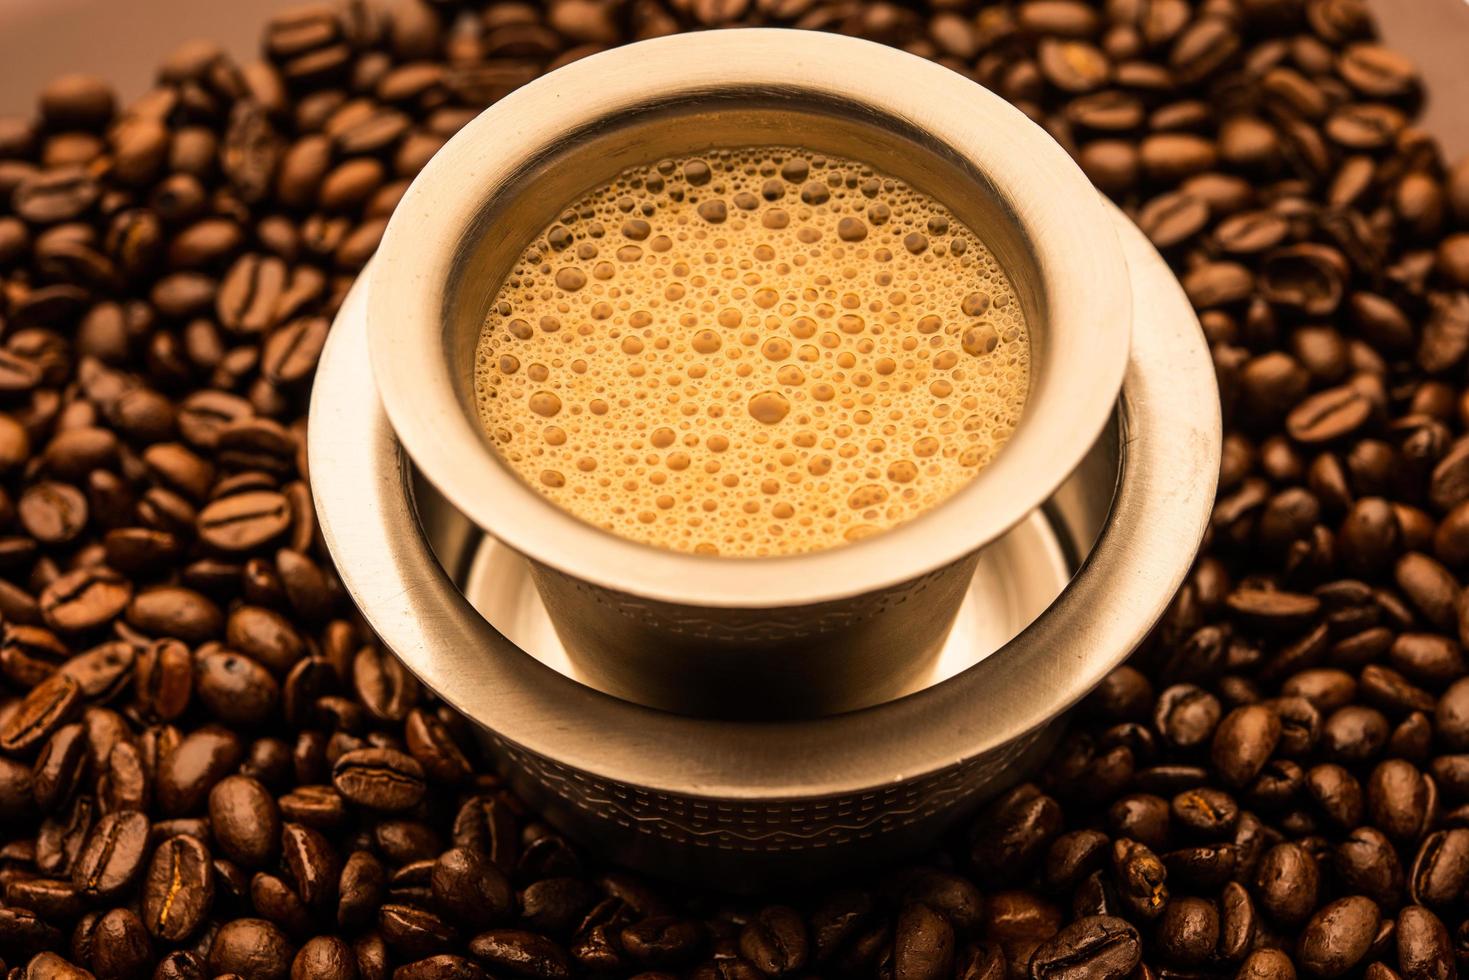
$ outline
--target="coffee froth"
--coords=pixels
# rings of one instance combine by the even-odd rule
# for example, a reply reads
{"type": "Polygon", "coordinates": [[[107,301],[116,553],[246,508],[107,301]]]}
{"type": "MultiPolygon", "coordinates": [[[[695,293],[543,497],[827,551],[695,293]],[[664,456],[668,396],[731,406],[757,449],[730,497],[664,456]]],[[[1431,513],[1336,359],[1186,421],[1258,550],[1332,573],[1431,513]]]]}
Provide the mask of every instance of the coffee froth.
{"type": "Polygon", "coordinates": [[[475,364],[475,391],[481,420],[503,462],[572,515],[633,540],[665,548],[731,556],[788,554],[829,548],[895,526],[936,506],[970,481],[998,452],[1018,424],[1029,382],[1029,331],[1012,285],[980,238],[931,197],[864,164],[796,149],[765,147],[718,151],[631,169],[580,199],[532,241],[498,290],[481,334],[475,364]]]}

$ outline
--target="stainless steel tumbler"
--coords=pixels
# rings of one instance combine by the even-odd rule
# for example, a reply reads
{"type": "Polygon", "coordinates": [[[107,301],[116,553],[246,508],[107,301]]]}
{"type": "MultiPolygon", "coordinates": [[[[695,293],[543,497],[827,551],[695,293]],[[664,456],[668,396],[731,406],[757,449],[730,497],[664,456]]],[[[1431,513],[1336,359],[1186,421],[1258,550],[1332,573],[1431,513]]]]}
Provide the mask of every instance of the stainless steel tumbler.
{"type": "Polygon", "coordinates": [[[1050,497],[1098,440],[1113,413],[1128,355],[1132,307],[1127,273],[1105,204],[1061,148],[1021,113],[960,75],[904,52],[839,35],[753,29],[679,35],[634,44],[575,62],[517,91],[468,124],[423,170],[393,216],[371,271],[367,315],[374,379],[396,434],[427,480],[474,523],[529,559],[546,606],[579,671],[601,689],[641,704],[703,716],[803,717],[875,705],[909,688],[943,645],[981,550],[1050,497]],[[895,530],[828,551],[770,558],[721,558],[668,551],[620,538],[564,513],[500,462],[477,419],[471,364],[488,303],[526,243],[572,199],[629,166],[721,146],[795,145],[858,159],[898,176],[943,202],[986,241],[1013,281],[1030,325],[1033,371],[1029,400],[1016,432],[991,465],[949,500],[895,530]]]}

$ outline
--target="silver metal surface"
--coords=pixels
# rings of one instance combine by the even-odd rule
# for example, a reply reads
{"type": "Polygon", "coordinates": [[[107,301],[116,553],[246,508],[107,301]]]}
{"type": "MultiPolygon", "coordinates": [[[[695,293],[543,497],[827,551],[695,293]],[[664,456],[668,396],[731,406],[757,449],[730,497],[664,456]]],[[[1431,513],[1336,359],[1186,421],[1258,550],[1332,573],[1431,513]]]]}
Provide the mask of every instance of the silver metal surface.
{"type": "Polygon", "coordinates": [[[366,344],[365,291],[359,284],[343,308],[320,362],[310,417],[310,466],[322,529],[345,586],[382,639],[428,687],[479,724],[515,788],[565,830],[629,865],[737,888],[842,870],[922,847],[991,792],[1017,778],[1045,747],[1057,718],[1142,640],[1185,577],[1212,506],[1221,434],[1212,366],[1191,308],[1171,272],[1136,230],[1113,213],[1139,306],[1120,407],[1121,471],[1114,490],[1094,483],[1062,509],[1075,513],[1108,513],[1104,529],[1072,580],[1043,614],[1002,648],[952,678],[890,703],[827,718],[781,722],[735,722],[687,717],[634,705],[574,682],[517,647],[479,614],[438,561],[413,501],[411,470],[374,390],[366,344]]]}
{"type": "MultiPolygon", "coordinates": [[[[1100,518],[1083,544],[1069,536],[1071,530],[1081,531],[1087,514],[1050,515],[1038,510],[981,553],[962,605],[939,655],[899,695],[914,693],[957,674],[998,649],[1044,611],[1070,579],[1077,566],[1076,555],[1085,554],[1100,527],[1100,518]]],[[[455,519],[433,522],[440,532],[429,542],[476,610],[518,647],[561,674],[597,688],[597,679],[583,672],[567,652],[552,623],[525,559],[454,512],[455,519]]],[[[442,497],[428,497],[431,488],[419,483],[416,500],[421,514],[429,506],[449,507],[442,497]]],[[[1108,461],[1115,472],[1115,455],[1108,461]]]]}
{"type": "Polygon", "coordinates": [[[916,56],[858,39],[800,31],[749,29],[680,35],[629,45],[573,63],[519,90],[472,121],[424,169],[395,211],[369,276],[368,330],[374,376],[394,429],[425,477],[474,523],[526,557],[562,643],[596,686],[643,704],[705,716],[807,717],[880,703],[912,687],[931,671],[973,575],[978,553],[1050,497],[1092,447],[1112,414],[1127,358],[1130,295],[1120,250],[1099,196],[1060,147],[1024,115],[968,79],[916,56]],[[724,145],[791,144],[859,159],[906,180],[942,201],[986,241],[1008,273],[1030,323],[1033,371],[1029,399],[1017,430],[993,463],[948,501],[894,530],[842,547],[809,554],[757,559],[716,558],[660,549],[616,537],[559,509],[500,462],[477,418],[472,381],[473,351],[490,300],[526,243],[574,197],[631,165],[724,145]]]}

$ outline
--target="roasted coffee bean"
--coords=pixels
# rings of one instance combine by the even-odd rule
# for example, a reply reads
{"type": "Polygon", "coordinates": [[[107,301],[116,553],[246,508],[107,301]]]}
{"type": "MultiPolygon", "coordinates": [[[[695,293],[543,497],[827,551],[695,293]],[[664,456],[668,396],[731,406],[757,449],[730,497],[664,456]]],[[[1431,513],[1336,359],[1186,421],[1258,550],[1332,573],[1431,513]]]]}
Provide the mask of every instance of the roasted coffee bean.
{"type": "Polygon", "coordinates": [[[1313,974],[1324,977],[1342,976],[1358,965],[1368,953],[1375,941],[1380,920],[1380,911],[1374,902],[1362,896],[1352,896],[1332,902],[1317,912],[1308,923],[1300,938],[1297,955],[1303,966],[1313,974]]]}
{"type": "Polygon", "coordinates": [[[85,530],[89,517],[87,500],[80,490],[69,484],[53,481],[44,481],[28,487],[17,502],[16,511],[25,531],[42,544],[63,544],[74,540],[85,530]]]}
{"type": "Polygon", "coordinates": [[[1211,759],[1223,778],[1232,786],[1244,786],[1257,775],[1274,750],[1281,733],[1280,715],[1274,710],[1264,705],[1248,705],[1234,710],[1221,721],[1214,733],[1211,752],[1211,759]]]}
{"type": "Polygon", "coordinates": [[[1171,901],[1159,923],[1157,941],[1161,953],[1170,961],[1182,967],[1200,966],[1213,957],[1219,938],[1220,923],[1218,910],[1211,900],[1179,896],[1171,901]]]}
{"type": "Polygon", "coordinates": [[[1105,916],[1092,916],[1078,919],[1037,948],[1031,960],[1031,976],[1039,980],[1079,980],[1083,978],[1119,978],[1129,976],[1143,955],[1138,931],[1124,920],[1105,916]]]}
{"type": "MultiPolygon", "coordinates": [[[[80,796],[59,814],[48,818],[41,823],[35,842],[37,867],[45,874],[68,875],[85,842],[97,814],[97,804],[91,796],[80,796]]],[[[26,810],[11,802],[7,817],[14,819],[24,815],[26,810]]],[[[8,793],[12,791],[10,787],[3,787],[3,792],[8,793]]]]}
{"type": "MultiPolygon", "coordinates": [[[[632,923],[621,930],[619,937],[622,948],[635,961],[649,967],[669,968],[688,963],[696,958],[706,939],[705,929],[701,923],[672,916],[654,916],[632,923]]],[[[931,950],[943,940],[926,936],[929,941],[922,944],[924,949],[931,950]]],[[[900,917],[899,936],[902,932],[902,921],[900,917]]],[[[949,928],[945,921],[940,928],[949,928]]]]}
{"type": "Polygon", "coordinates": [[[444,951],[453,945],[458,937],[456,929],[432,912],[409,904],[389,903],[379,908],[377,920],[378,927],[386,944],[401,956],[412,958],[426,957],[444,951]]]}
{"type": "Polygon", "coordinates": [[[47,741],[36,759],[32,774],[32,790],[37,805],[43,812],[53,812],[68,803],[77,790],[89,761],[85,727],[79,723],[72,723],[59,728],[47,741]]]}
{"type": "Polygon", "coordinates": [[[164,639],[152,643],[138,655],[134,673],[136,698],[140,706],[149,716],[165,721],[175,720],[187,710],[193,690],[193,658],[186,645],[176,640],[164,639]]]}
{"type": "Polygon", "coordinates": [[[142,905],[143,923],[152,937],[169,942],[180,942],[192,934],[203,922],[213,902],[214,874],[209,851],[203,842],[193,836],[179,835],[166,839],[155,849],[143,886],[142,905]]]}
{"type": "Polygon", "coordinates": [[[1392,905],[1396,903],[1404,885],[1404,872],[1393,845],[1382,833],[1371,827],[1358,827],[1336,846],[1333,856],[1333,871],[1348,889],[1365,894],[1382,904],[1392,905]]]}
{"type": "Polygon", "coordinates": [[[163,957],[154,973],[154,980],[204,980],[205,976],[201,957],[190,951],[175,951],[163,957]]]}
{"type": "Polygon", "coordinates": [[[1404,978],[1427,978],[1453,976],[1455,970],[1452,940],[1446,927],[1433,912],[1421,906],[1411,905],[1401,910],[1398,916],[1396,934],[1397,962],[1404,978]]]}
{"type": "Polygon", "coordinates": [[[80,710],[82,692],[80,683],[69,674],[57,673],[32,689],[21,703],[0,722],[0,751],[21,755],[39,746],[80,710]]]}
{"type": "Polygon", "coordinates": [[[1328,818],[1342,828],[1352,828],[1360,824],[1364,812],[1365,800],[1361,784],[1345,767],[1330,763],[1325,763],[1311,768],[1305,775],[1305,787],[1312,799],[1328,818]]]}
{"type": "Polygon", "coordinates": [[[159,587],[137,593],[128,605],[126,616],[128,624],[145,633],[176,638],[191,643],[200,643],[217,637],[222,632],[223,618],[217,606],[203,595],[190,589],[175,587],[159,587]]]}
{"type": "Polygon", "coordinates": [[[1282,925],[1289,926],[1301,924],[1315,909],[1319,890],[1320,874],[1315,858],[1305,849],[1294,843],[1282,843],[1270,848],[1261,858],[1255,875],[1255,897],[1262,910],[1282,925]]]}
{"type": "Polygon", "coordinates": [[[352,980],[359,975],[356,954],[344,940],[336,937],[318,936],[306,942],[296,954],[291,967],[292,980],[299,977],[323,980],[352,980]]]}
{"type": "Polygon", "coordinates": [[[310,910],[287,882],[275,874],[257,872],[248,882],[249,905],[255,913],[275,924],[293,938],[300,938],[312,933],[312,919],[310,910]]]}
{"type": "Polygon", "coordinates": [[[148,750],[149,744],[146,740],[141,748],[130,742],[118,742],[109,752],[105,770],[99,778],[97,785],[99,801],[107,812],[142,808],[148,805],[150,794],[147,765],[142,753],[148,750]]]}
{"type": "Polygon", "coordinates": [[[226,622],[225,637],[227,646],[264,665],[278,676],[284,674],[301,659],[306,650],[300,635],[285,617],[269,609],[245,605],[232,610],[226,622]]]}
{"type": "Polygon", "coordinates": [[[441,914],[468,929],[482,929],[502,922],[512,910],[514,898],[508,880],[495,864],[481,852],[461,847],[442,852],[433,864],[430,885],[435,906],[441,914]]]}
{"type": "Polygon", "coordinates": [[[42,952],[31,958],[24,968],[16,967],[19,972],[14,975],[23,980],[95,980],[95,974],[71,963],[58,954],[51,952],[42,952]]]}
{"type": "Polygon", "coordinates": [[[1394,759],[1379,764],[1373,771],[1368,784],[1368,807],[1373,824],[1389,836],[1408,842],[1417,840],[1425,830],[1434,804],[1432,784],[1409,761],[1394,759]]]}
{"type": "Polygon", "coordinates": [[[1167,871],[1164,865],[1148,847],[1135,841],[1125,839],[1114,842],[1111,860],[1112,872],[1121,900],[1135,915],[1150,920],[1162,913],[1166,907],[1169,893],[1166,884],[1167,871]]]}
{"type": "Polygon", "coordinates": [[[507,873],[515,869],[519,855],[519,829],[507,803],[493,796],[479,795],[469,799],[460,808],[455,817],[452,830],[454,843],[458,846],[474,849],[490,857],[491,861],[507,873]]]}
{"type": "Polygon", "coordinates": [[[296,384],[308,378],[314,371],[326,339],[330,323],[323,317],[302,317],[284,324],[271,332],[264,343],[261,353],[261,372],[273,384],[284,386],[296,384]]]}
{"type": "Polygon", "coordinates": [[[1210,216],[1207,202],[1184,191],[1176,191],[1156,198],[1143,207],[1138,218],[1139,226],[1158,248],[1167,248],[1181,243],[1195,236],[1207,225],[1210,216]]]}
{"type": "Polygon", "coordinates": [[[1032,784],[1022,784],[1003,796],[988,808],[975,827],[971,856],[976,866],[990,874],[1011,877],[1037,859],[1051,839],[1060,831],[1061,811],[1055,800],[1042,793],[1032,784]]]}
{"type": "Polygon", "coordinates": [[[275,325],[278,309],[288,281],[288,266],[279,257],[248,253],[237,259],[221,281],[216,298],[216,310],[221,326],[236,334],[261,335],[275,325]]]}
{"type": "Polygon", "coordinates": [[[5,900],[15,906],[27,909],[54,921],[70,921],[81,915],[85,906],[83,897],[70,881],[42,878],[18,878],[7,883],[4,890],[5,900]]]}
{"type": "Polygon", "coordinates": [[[1286,421],[1287,431],[1297,441],[1308,444],[1329,442],[1350,435],[1363,425],[1371,417],[1372,407],[1370,400],[1358,390],[1349,385],[1311,395],[1291,410],[1286,421]]]}
{"type": "Polygon", "coordinates": [[[147,856],[149,821],[145,815],[135,810],[125,810],[104,815],[89,834],[72,870],[72,882],[80,892],[89,897],[108,898],[120,892],[132,883],[137,876],[147,856]]]}
{"type": "Polygon", "coordinates": [[[513,929],[496,929],[474,936],[469,943],[470,952],[491,970],[518,977],[537,978],[541,980],[564,980],[572,975],[569,961],[564,951],[547,938],[526,931],[513,929]]]}
{"type": "Polygon", "coordinates": [[[39,597],[40,611],[48,626],[64,632],[80,632],[104,625],[122,613],[132,595],[133,587],[123,576],[102,566],[92,566],[63,575],[49,584],[39,597]]]}
{"type": "Polygon", "coordinates": [[[471,775],[474,768],[445,724],[422,709],[416,708],[409,713],[405,726],[405,739],[409,752],[420,764],[431,780],[453,786],[471,775]]]}
{"type": "Polygon", "coordinates": [[[240,654],[222,650],[205,654],[196,661],[195,692],[203,704],[221,721],[242,728],[254,728],[272,718],[279,700],[279,684],[263,666],[240,654]]]}
{"type": "Polygon", "coordinates": [[[63,166],[39,172],[20,181],[13,189],[11,205],[16,215],[34,225],[52,225],[78,218],[88,211],[101,196],[101,188],[95,178],[80,166],[63,166]]]}
{"type": "Polygon", "coordinates": [[[288,977],[295,950],[286,936],[273,924],[263,919],[242,918],[225,922],[214,935],[208,949],[206,966],[214,975],[231,974],[265,980],[284,980],[288,977]]]}
{"type": "Polygon", "coordinates": [[[393,980],[489,980],[489,975],[474,961],[461,956],[446,954],[441,954],[398,967],[393,974],[393,980]]]}
{"type": "Polygon", "coordinates": [[[185,815],[200,811],[213,787],[238,764],[244,752],[239,737],[221,728],[211,726],[197,730],[186,737],[159,761],[154,778],[156,798],[163,813],[170,816],[185,815]]]}
{"type": "Polygon", "coordinates": [[[574,877],[565,876],[543,879],[528,886],[519,894],[521,923],[535,931],[555,936],[568,936],[576,926],[583,921],[600,896],[590,884],[574,877]]]}
{"type": "Polygon", "coordinates": [[[321,909],[335,904],[339,872],[339,859],[331,842],[320,832],[300,824],[288,823],[282,828],[281,839],[282,861],[303,901],[312,909],[321,909]]]}
{"type": "Polygon", "coordinates": [[[281,813],[287,819],[320,829],[329,830],[339,827],[345,821],[348,810],[345,799],[330,785],[303,785],[280,797],[278,801],[281,813]]]}
{"type": "Polygon", "coordinates": [[[1222,709],[1217,698],[1203,689],[1192,684],[1180,684],[1165,689],[1159,696],[1154,717],[1155,727],[1167,742],[1180,748],[1189,748],[1203,743],[1211,738],[1222,715],[1222,709]]]}
{"type": "Polygon", "coordinates": [[[359,850],[351,853],[346,859],[339,879],[338,894],[337,922],[343,929],[359,930],[371,922],[381,904],[386,885],[386,872],[379,860],[368,851],[359,850]]]}
{"type": "Polygon", "coordinates": [[[359,699],[369,712],[380,721],[401,722],[419,698],[419,687],[416,680],[396,657],[373,645],[367,645],[357,653],[352,665],[353,683],[359,699]]]}
{"type": "Polygon", "coordinates": [[[1469,830],[1454,828],[1433,833],[1424,839],[1413,862],[1408,879],[1409,893],[1415,902],[1430,906],[1441,906],[1454,900],[1469,879],[1469,830]]]}
{"type": "Polygon", "coordinates": [[[740,930],[739,947],[741,955],[767,976],[783,976],[802,969],[809,958],[806,926],[799,913],[787,907],[773,906],[763,909],[740,930]]]}
{"type": "Polygon", "coordinates": [[[102,644],[71,658],[60,667],[56,674],[74,679],[78,684],[81,696],[92,700],[104,702],[113,700],[131,687],[132,675],[137,656],[137,649],[131,642],[117,641],[102,644]]]}
{"type": "Polygon", "coordinates": [[[278,852],[281,829],[280,813],[276,801],[258,780],[242,775],[230,775],[213,785],[208,796],[208,811],[213,838],[224,855],[246,868],[264,866],[278,852]]]}
{"type": "Polygon", "coordinates": [[[423,798],[426,789],[422,768],[412,757],[392,749],[356,749],[343,755],[333,767],[332,780],[337,790],[352,803],[374,810],[395,811],[411,808],[423,798]]]}
{"type": "Polygon", "coordinates": [[[291,509],[285,497],[273,491],[250,491],[221,498],[205,507],[198,515],[198,532],[202,541],[221,552],[247,552],[257,549],[283,534],[291,524],[291,509]]]}
{"type": "Polygon", "coordinates": [[[142,922],[134,912],[128,909],[117,908],[108,912],[98,920],[91,935],[92,954],[91,959],[93,969],[99,978],[125,978],[143,976],[150,968],[154,960],[154,950],[142,922]]]}
{"type": "Polygon", "coordinates": [[[1164,846],[1169,839],[1171,827],[1171,811],[1167,800],[1152,794],[1131,794],[1116,801],[1110,809],[1108,814],[1111,831],[1118,836],[1128,837],[1148,845],[1164,846]]]}

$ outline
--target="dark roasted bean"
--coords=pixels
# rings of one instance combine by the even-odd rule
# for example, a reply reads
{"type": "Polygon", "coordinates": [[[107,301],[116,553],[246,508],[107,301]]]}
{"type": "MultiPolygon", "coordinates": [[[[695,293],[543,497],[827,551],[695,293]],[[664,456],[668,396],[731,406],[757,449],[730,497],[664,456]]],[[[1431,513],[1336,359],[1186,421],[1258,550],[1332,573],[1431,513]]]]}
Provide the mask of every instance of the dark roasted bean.
{"type": "Polygon", "coordinates": [[[338,877],[340,872],[339,859],[332,844],[321,832],[300,824],[286,823],[282,830],[281,841],[282,861],[303,901],[312,909],[321,909],[336,904],[338,877]]]}
{"type": "Polygon", "coordinates": [[[259,548],[285,532],[290,527],[291,515],[289,504],[285,497],[272,491],[251,491],[225,497],[204,508],[198,515],[198,529],[201,539],[210,546],[225,552],[243,552],[259,548]]]}
{"type": "Polygon", "coordinates": [[[71,674],[57,673],[32,689],[25,698],[0,724],[0,750],[16,754],[28,753],[39,746],[81,709],[82,686],[71,674]]]}
{"type": "Polygon", "coordinates": [[[333,785],[351,802],[375,810],[393,811],[411,808],[422,799],[425,791],[422,769],[412,757],[393,749],[361,749],[345,753],[333,767],[333,785]]]}
{"type": "Polygon", "coordinates": [[[536,980],[564,980],[571,976],[570,965],[565,952],[547,938],[525,931],[513,929],[496,929],[477,935],[470,940],[469,947],[472,954],[491,969],[508,975],[536,980]]]}
{"type": "Polygon", "coordinates": [[[251,868],[266,865],[278,851],[281,828],[280,812],[276,801],[258,780],[242,775],[230,775],[213,785],[208,796],[208,810],[213,837],[223,854],[244,867],[251,868]]]}
{"type": "Polygon", "coordinates": [[[507,877],[483,853],[466,848],[453,848],[439,855],[433,865],[430,883],[434,903],[440,913],[468,929],[479,929],[498,924],[506,918],[513,906],[513,897],[507,877]]]}
{"type": "Polygon", "coordinates": [[[104,625],[122,613],[132,595],[132,585],[122,576],[102,566],[92,566],[58,577],[39,596],[40,610],[48,625],[55,629],[67,632],[80,632],[104,625]]]}
{"type": "Polygon", "coordinates": [[[1315,858],[1298,844],[1282,842],[1263,854],[1256,872],[1256,898],[1263,910],[1275,920],[1286,926],[1300,924],[1310,915],[1316,905],[1320,877],[1315,858]]]}
{"type": "Polygon", "coordinates": [[[360,700],[370,713],[380,721],[401,722],[419,698],[419,684],[397,658],[374,645],[362,647],[354,659],[352,670],[354,687],[360,700]]]}
{"type": "Polygon", "coordinates": [[[1469,830],[1454,828],[1431,834],[1424,839],[1418,850],[1408,876],[1409,893],[1415,902],[1431,906],[1441,906],[1453,901],[1469,880],[1469,830]]]}
{"type": "Polygon", "coordinates": [[[380,861],[369,852],[358,850],[350,854],[344,863],[339,880],[338,895],[337,922],[341,927],[351,930],[359,930],[371,922],[381,904],[385,888],[386,874],[380,861]]]}
{"type": "Polygon", "coordinates": [[[1276,711],[1264,705],[1250,705],[1236,709],[1224,718],[1214,732],[1211,757],[1226,782],[1235,786],[1243,786],[1255,777],[1273,752],[1281,732],[1281,719],[1276,711]]]}
{"type": "Polygon", "coordinates": [[[221,650],[205,654],[197,660],[195,686],[197,696],[215,717],[228,724],[243,728],[255,728],[273,717],[280,695],[279,684],[266,669],[249,658],[236,653],[221,650]]]}
{"type": "Polygon", "coordinates": [[[455,929],[432,912],[407,904],[390,903],[382,906],[378,913],[378,926],[387,945],[400,955],[412,958],[432,955],[449,949],[458,937],[455,929]]]}
{"type": "Polygon", "coordinates": [[[1081,980],[1085,978],[1121,978],[1129,975],[1141,958],[1142,950],[1137,930],[1124,920],[1113,917],[1095,916],[1079,919],[1037,948],[1031,961],[1031,976],[1037,980],[1081,980]]]}
{"type": "Polygon", "coordinates": [[[262,919],[242,918],[227,922],[216,932],[208,949],[206,966],[214,975],[231,974],[265,980],[285,980],[289,975],[290,967],[295,951],[287,937],[274,924],[262,919]]]}
{"type": "Polygon", "coordinates": [[[147,855],[149,823],[145,815],[133,809],[106,814],[90,832],[73,868],[71,881],[86,896],[106,898],[116,894],[131,884],[138,874],[147,855]]]}
{"type": "Polygon", "coordinates": [[[134,674],[137,701],[146,713],[159,720],[170,721],[182,715],[189,705],[193,687],[193,659],[187,647],[177,640],[165,639],[152,643],[138,656],[134,674]]]}
{"type": "Polygon", "coordinates": [[[985,873],[1005,877],[1014,875],[1039,857],[1051,838],[1060,831],[1061,811],[1055,800],[1043,794],[1033,784],[1023,784],[1003,796],[987,810],[976,825],[973,837],[972,859],[985,873]]]}
{"type": "Polygon", "coordinates": [[[464,957],[450,954],[440,954],[398,967],[393,974],[393,980],[489,980],[489,975],[473,961],[464,957]]]}
{"type": "Polygon", "coordinates": [[[85,730],[81,723],[71,723],[56,730],[41,749],[32,770],[32,789],[37,806],[44,812],[53,812],[68,803],[77,790],[89,761],[85,730]]]}
{"type": "Polygon", "coordinates": [[[101,917],[97,922],[91,936],[93,971],[101,978],[125,978],[142,976],[151,966],[155,957],[152,945],[142,923],[133,911],[123,908],[115,908],[101,917]]]}
{"type": "Polygon", "coordinates": [[[170,942],[180,942],[193,933],[203,922],[211,907],[214,890],[214,872],[207,846],[195,837],[180,835],[165,839],[155,850],[143,886],[143,922],[148,932],[156,938],[170,942]]]}
{"type": "Polygon", "coordinates": [[[310,977],[314,980],[354,980],[359,974],[356,954],[345,940],[336,937],[318,936],[307,941],[296,954],[291,967],[291,979],[310,977]]]}
{"type": "Polygon", "coordinates": [[[1335,900],[1314,915],[1301,935],[1298,947],[1298,957],[1303,966],[1317,976],[1338,977],[1350,972],[1368,953],[1377,935],[1380,913],[1375,903],[1361,895],[1335,900]]]}
{"type": "Polygon", "coordinates": [[[240,740],[236,735],[218,727],[205,727],[183,738],[181,742],[158,763],[155,776],[156,799],[165,815],[184,815],[196,812],[203,806],[213,786],[238,764],[243,752],[240,740]]]}

